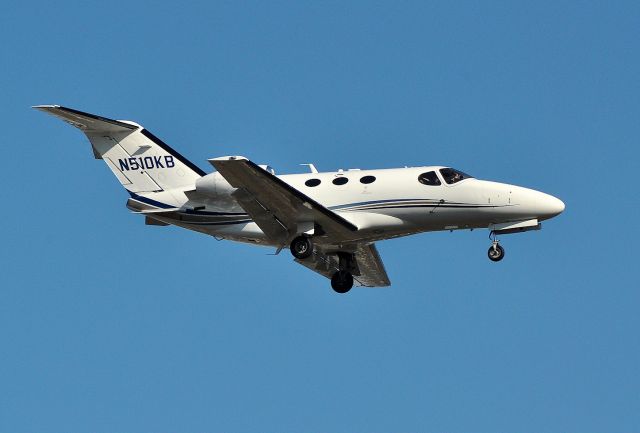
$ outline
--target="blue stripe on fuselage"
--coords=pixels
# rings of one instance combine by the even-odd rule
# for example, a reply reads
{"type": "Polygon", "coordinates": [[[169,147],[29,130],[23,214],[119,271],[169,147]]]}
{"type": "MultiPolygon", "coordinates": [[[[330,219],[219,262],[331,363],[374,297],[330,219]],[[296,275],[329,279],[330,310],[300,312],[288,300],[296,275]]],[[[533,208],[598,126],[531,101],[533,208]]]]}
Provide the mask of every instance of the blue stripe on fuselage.
{"type": "MultiPolygon", "coordinates": [[[[469,203],[447,202],[441,203],[435,199],[391,199],[357,202],[327,207],[332,211],[347,210],[374,210],[438,206],[438,207],[461,208],[475,208],[484,207],[491,208],[504,206],[471,204],[469,203]],[[408,203],[401,206],[401,202],[408,203]],[[421,202],[419,205],[415,202],[421,202]]],[[[247,213],[233,212],[222,212],[204,211],[188,209],[180,213],[191,215],[214,216],[233,216],[240,217],[247,216],[247,213]]],[[[173,208],[173,206],[148,198],[127,190],[131,197],[143,203],[165,209],[173,208]]],[[[232,222],[213,222],[210,224],[234,224],[253,221],[251,220],[244,220],[232,222]]],[[[208,224],[205,222],[198,222],[201,224],[208,224]]]]}
{"type": "Polygon", "coordinates": [[[169,205],[137,194],[128,190],[127,190],[132,198],[141,202],[154,206],[165,209],[173,208],[174,206],[169,205]]]}

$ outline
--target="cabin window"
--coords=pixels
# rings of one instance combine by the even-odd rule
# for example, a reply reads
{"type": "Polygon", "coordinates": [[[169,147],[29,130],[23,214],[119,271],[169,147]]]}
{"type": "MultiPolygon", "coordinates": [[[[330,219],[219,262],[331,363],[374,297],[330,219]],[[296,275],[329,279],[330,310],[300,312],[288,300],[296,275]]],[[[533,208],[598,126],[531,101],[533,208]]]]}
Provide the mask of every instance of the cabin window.
{"type": "Polygon", "coordinates": [[[437,175],[435,171],[432,171],[420,174],[418,178],[419,182],[426,185],[433,186],[441,185],[441,182],[437,175]]]}
{"type": "Polygon", "coordinates": [[[377,179],[373,176],[368,175],[361,178],[360,181],[363,184],[370,184],[374,182],[377,179]]]}
{"type": "Polygon", "coordinates": [[[440,170],[440,174],[441,173],[444,179],[447,184],[454,184],[460,181],[465,179],[472,178],[472,176],[458,170],[451,168],[444,168],[440,170]]]}
{"type": "Polygon", "coordinates": [[[337,177],[331,182],[335,185],[342,185],[346,184],[349,180],[348,178],[344,177],[337,177]]]}
{"type": "Polygon", "coordinates": [[[312,178],[314,179],[310,179],[305,182],[305,185],[309,187],[313,187],[317,186],[322,182],[318,179],[312,178]]]}

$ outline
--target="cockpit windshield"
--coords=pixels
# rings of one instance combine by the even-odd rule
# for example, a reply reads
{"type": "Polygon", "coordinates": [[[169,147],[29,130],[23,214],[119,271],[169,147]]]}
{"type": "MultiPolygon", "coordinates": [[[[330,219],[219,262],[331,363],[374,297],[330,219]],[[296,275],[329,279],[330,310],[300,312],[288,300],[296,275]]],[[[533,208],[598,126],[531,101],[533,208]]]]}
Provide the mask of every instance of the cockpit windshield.
{"type": "Polygon", "coordinates": [[[455,169],[451,168],[444,168],[439,170],[442,176],[447,184],[454,184],[465,179],[472,178],[474,177],[455,169]]]}

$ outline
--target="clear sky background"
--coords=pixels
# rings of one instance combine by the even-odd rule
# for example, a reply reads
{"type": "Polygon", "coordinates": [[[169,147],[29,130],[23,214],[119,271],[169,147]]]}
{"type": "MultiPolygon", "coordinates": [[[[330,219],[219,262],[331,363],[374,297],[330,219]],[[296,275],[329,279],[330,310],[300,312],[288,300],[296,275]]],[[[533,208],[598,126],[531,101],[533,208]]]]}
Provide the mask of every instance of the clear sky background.
{"type": "Polygon", "coordinates": [[[640,7],[638,2],[150,2],[34,2],[4,4],[0,16],[2,104],[2,226],[0,288],[0,432],[7,432],[450,432],[640,432],[640,299],[638,282],[640,89],[640,7]],[[298,163],[314,162],[320,170],[440,164],[453,166],[479,177],[527,186],[561,197],[568,209],[537,232],[502,237],[507,257],[497,265],[487,260],[487,231],[423,234],[378,245],[393,284],[387,289],[353,289],[347,296],[334,294],[327,280],[294,263],[288,253],[270,257],[271,250],[223,242],[177,228],[150,227],[124,207],[127,195],[103,163],[94,160],[87,139],[76,129],[28,107],[37,104],[59,104],[114,118],[136,120],[209,172],[207,158],[240,153],[281,173],[305,171],[298,163]]]}

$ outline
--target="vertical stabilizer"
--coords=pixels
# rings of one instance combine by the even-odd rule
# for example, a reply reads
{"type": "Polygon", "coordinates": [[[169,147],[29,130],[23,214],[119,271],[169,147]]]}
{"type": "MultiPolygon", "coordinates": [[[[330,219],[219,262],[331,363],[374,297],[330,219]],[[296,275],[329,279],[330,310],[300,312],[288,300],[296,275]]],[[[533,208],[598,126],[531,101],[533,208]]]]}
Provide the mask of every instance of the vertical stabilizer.
{"type": "Polygon", "coordinates": [[[88,138],[92,146],[95,158],[104,160],[121,184],[129,191],[134,193],[155,192],[173,189],[186,189],[194,186],[197,179],[206,174],[203,171],[141,126],[133,122],[114,120],[56,105],[41,105],[34,108],[55,116],[81,130],[88,138]]]}

